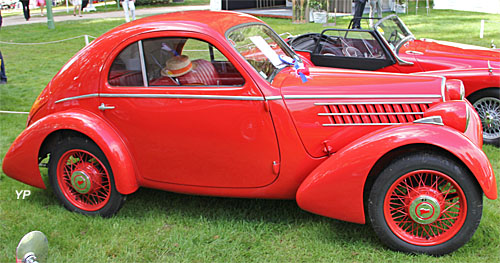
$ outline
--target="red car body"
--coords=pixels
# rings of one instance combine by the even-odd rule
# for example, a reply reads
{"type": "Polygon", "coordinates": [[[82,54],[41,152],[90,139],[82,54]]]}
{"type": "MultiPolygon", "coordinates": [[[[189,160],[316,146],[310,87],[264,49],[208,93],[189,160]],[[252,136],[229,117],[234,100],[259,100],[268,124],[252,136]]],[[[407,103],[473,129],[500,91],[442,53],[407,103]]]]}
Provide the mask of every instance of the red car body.
{"type": "MultiPolygon", "coordinates": [[[[315,67],[306,63],[306,82],[298,76],[298,70],[292,66],[281,65],[270,74],[256,70],[259,61],[246,61],[245,56],[266,58],[255,48],[238,48],[248,39],[239,37],[249,30],[261,29],[273,39],[276,49],[292,56],[293,52],[277,35],[260,20],[248,15],[230,12],[195,11],[147,17],[118,27],[103,35],[79,52],[61,69],[36,100],[30,113],[26,128],[13,143],[3,161],[4,174],[35,187],[46,188],[37,166],[49,155],[49,176],[57,195],[68,209],[87,214],[114,215],[122,205],[121,197],[144,187],[189,194],[253,198],[296,199],[300,207],[311,212],[355,223],[366,223],[367,213],[366,206],[373,185],[377,186],[377,176],[399,156],[415,158],[446,158],[464,174],[462,180],[443,175],[422,164],[417,170],[434,174],[440,185],[453,185],[461,194],[463,181],[469,182],[459,201],[473,200],[466,189],[477,185],[473,193],[497,199],[496,177],[486,156],[481,150],[482,140],[480,120],[470,104],[460,98],[460,88],[441,77],[392,74],[315,67]],[[217,49],[226,58],[225,67],[232,65],[230,70],[217,72],[217,84],[152,85],[169,81],[165,76],[151,73],[148,57],[175,51],[183,54],[196,51],[183,49],[185,37],[209,44],[209,50],[217,49]],[[127,69],[113,70],[126,64],[119,60],[127,49],[136,44],[146,51],[160,42],[162,47],[183,43],[164,51],[140,52],[142,76],[136,80],[144,85],[122,84],[137,77],[127,69]]],[[[449,253],[448,242],[465,243],[469,238],[454,237],[468,215],[466,211],[476,209],[474,203],[460,204],[458,227],[430,239],[434,242],[421,244],[420,237],[409,238],[416,246],[392,248],[410,252],[437,254],[449,253]]],[[[429,195],[442,203],[416,211],[421,214],[445,205],[441,194],[437,182],[423,188],[416,187],[409,199],[417,205],[427,205],[419,198],[429,195]]],[[[206,66],[199,59],[196,69],[201,70],[206,66]]],[[[260,48],[262,37],[252,42],[260,48]]],[[[212,54],[212,64],[219,64],[212,54]]]]}
{"type": "Polygon", "coordinates": [[[429,39],[416,39],[396,15],[391,15],[378,21],[373,28],[368,30],[362,29],[326,29],[320,34],[307,34],[296,37],[290,43],[297,52],[311,60],[313,64],[321,66],[367,70],[382,72],[405,73],[415,73],[429,75],[443,76],[449,79],[458,79],[463,82],[465,89],[465,96],[476,108],[482,120],[485,142],[500,146],[500,50],[496,49],[429,39]],[[347,40],[351,34],[353,39],[358,38],[363,34],[366,38],[364,43],[353,43],[353,47],[359,48],[362,52],[355,54],[337,53],[334,57],[332,53],[324,54],[320,47],[315,48],[318,41],[304,42],[309,39],[316,38],[321,34],[325,37],[343,35],[347,40]],[[366,57],[366,47],[362,44],[372,43],[378,49],[384,49],[385,59],[375,58],[369,54],[366,57]],[[382,59],[387,63],[379,64],[382,59]],[[391,30],[395,34],[390,34],[391,30]]]}

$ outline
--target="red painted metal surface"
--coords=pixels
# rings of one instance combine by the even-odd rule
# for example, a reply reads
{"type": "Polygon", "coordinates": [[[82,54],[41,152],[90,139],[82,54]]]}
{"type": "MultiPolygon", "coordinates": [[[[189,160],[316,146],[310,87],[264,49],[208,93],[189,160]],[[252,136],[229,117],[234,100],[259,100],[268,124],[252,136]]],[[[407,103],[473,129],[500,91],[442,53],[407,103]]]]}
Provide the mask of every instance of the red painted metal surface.
{"type": "Polygon", "coordinates": [[[432,145],[443,149],[453,154],[463,162],[474,175],[488,198],[493,199],[497,198],[496,182],[493,170],[483,152],[470,140],[461,133],[454,129],[435,125],[417,124],[404,124],[399,126],[386,128],[379,130],[360,138],[341,149],[316,168],[304,181],[297,192],[297,202],[302,209],[318,214],[342,220],[359,223],[365,223],[365,217],[363,203],[364,186],[367,178],[372,168],[386,153],[404,146],[413,145],[432,145]]]}
{"type": "Polygon", "coordinates": [[[232,197],[296,199],[300,206],[308,211],[352,222],[364,223],[363,192],[366,179],[374,165],[384,154],[400,147],[417,144],[439,147],[460,159],[473,174],[488,198],[497,198],[495,178],[487,157],[479,148],[482,144],[481,127],[476,114],[466,115],[470,105],[465,102],[443,102],[443,96],[448,96],[441,77],[419,76],[321,68],[304,63],[310,73],[304,83],[292,68],[284,68],[269,82],[247,62],[225,37],[227,30],[244,23],[262,23],[258,18],[231,12],[183,12],[149,17],[125,24],[103,35],[79,52],[60,70],[37,100],[30,114],[27,128],[14,142],[3,161],[3,170],[10,177],[34,186],[45,188],[38,169],[38,154],[45,139],[55,132],[69,130],[81,133],[95,142],[108,159],[120,194],[131,194],[141,186],[183,193],[232,197]],[[134,42],[166,37],[195,38],[209,43],[223,54],[239,74],[232,75],[236,80],[226,85],[181,86],[164,81],[169,86],[122,86],[110,78],[111,66],[125,47],[134,42]],[[412,122],[434,115],[442,116],[445,126],[412,122]],[[464,124],[468,117],[469,126],[464,124]]]}

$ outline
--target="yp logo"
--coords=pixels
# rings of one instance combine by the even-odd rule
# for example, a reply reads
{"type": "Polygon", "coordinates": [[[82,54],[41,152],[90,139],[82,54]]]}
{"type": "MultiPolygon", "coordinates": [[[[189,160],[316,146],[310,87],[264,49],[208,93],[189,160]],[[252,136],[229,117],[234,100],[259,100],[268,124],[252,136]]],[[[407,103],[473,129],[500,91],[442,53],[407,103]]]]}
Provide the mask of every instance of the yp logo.
{"type": "Polygon", "coordinates": [[[29,190],[19,190],[21,191],[16,190],[17,199],[21,199],[20,198],[22,194],[22,199],[24,199],[29,196],[31,195],[31,191],[29,190]]]}

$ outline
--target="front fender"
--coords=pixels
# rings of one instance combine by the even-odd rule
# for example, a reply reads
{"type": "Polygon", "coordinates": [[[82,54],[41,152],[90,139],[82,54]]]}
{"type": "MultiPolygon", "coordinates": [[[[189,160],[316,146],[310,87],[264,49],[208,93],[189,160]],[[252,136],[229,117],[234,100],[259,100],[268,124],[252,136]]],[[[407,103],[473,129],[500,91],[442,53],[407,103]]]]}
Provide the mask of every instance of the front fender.
{"type": "Polygon", "coordinates": [[[111,126],[110,126],[98,116],[91,112],[80,110],[72,110],[49,115],[35,122],[22,132],[16,139],[8,151],[4,159],[2,167],[4,173],[14,179],[33,186],[45,189],[45,185],[41,177],[38,165],[38,154],[41,146],[45,139],[52,133],[59,130],[72,130],[84,134],[94,141],[104,153],[110,163],[115,179],[116,186],[118,191],[123,194],[128,194],[132,193],[138,189],[138,185],[132,160],[124,143],[111,126]]]}
{"type": "Polygon", "coordinates": [[[357,223],[365,223],[363,200],[363,192],[367,177],[377,161],[387,153],[400,147],[415,144],[425,144],[439,147],[456,156],[465,164],[475,177],[487,197],[491,199],[497,199],[497,191],[494,173],[490,163],[484,152],[462,134],[452,128],[429,124],[405,124],[399,126],[386,128],[367,135],[348,145],[327,159],[319,166],[303,181],[296,194],[297,203],[302,209],[324,216],[357,223]]]}

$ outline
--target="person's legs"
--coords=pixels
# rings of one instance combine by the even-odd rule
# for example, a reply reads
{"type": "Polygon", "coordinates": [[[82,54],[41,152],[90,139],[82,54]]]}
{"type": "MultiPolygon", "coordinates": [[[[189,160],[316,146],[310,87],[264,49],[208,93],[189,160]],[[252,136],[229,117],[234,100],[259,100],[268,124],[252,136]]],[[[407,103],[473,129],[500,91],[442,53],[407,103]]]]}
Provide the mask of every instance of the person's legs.
{"type": "Polygon", "coordinates": [[[381,17],[383,17],[382,10],[381,4],[382,6],[381,0],[377,0],[377,17],[383,18],[381,17]]]}
{"type": "Polygon", "coordinates": [[[7,77],[6,77],[4,61],[1,51],[0,52],[0,80],[0,84],[4,84],[7,83],[7,77]]]}
{"type": "Polygon", "coordinates": [[[29,1],[21,1],[21,2],[23,6],[23,10],[24,16],[27,22],[30,18],[29,3],[29,1]]]}
{"type": "Polygon", "coordinates": [[[360,23],[361,19],[360,18],[362,17],[364,9],[365,9],[366,1],[367,0],[358,0],[355,4],[354,22],[353,24],[354,28],[360,28],[360,23]]]}
{"type": "Polygon", "coordinates": [[[136,19],[135,14],[135,5],[133,1],[129,1],[129,9],[131,10],[132,20],[135,20],[136,19]]]}
{"type": "Polygon", "coordinates": [[[122,6],[124,10],[125,16],[125,21],[128,22],[130,21],[128,8],[128,6],[129,8],[128,3],[130,1],[126,0],[122,2],[122,6]]]}
{"type": "MultiPolygon", "coordinates": [[[[377,0],[369,0],[370,9],[369,13],[369,17],[372,18],[374,17],[374,13],[376,8],[377,2],[377,0]]],[[[370,27],[373,27],[373,19],[370,19],[369,22],[370,27]]]]}
{"type": "Polygon", "coordinates": [[[40,5],[41,12],[41,16],[44,16],[43,12],[45,4],[46,3],[42,1],[40,5]]]}

